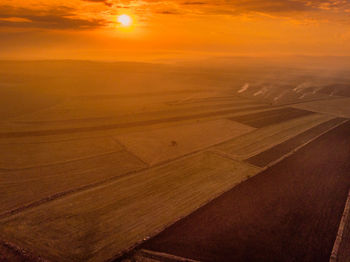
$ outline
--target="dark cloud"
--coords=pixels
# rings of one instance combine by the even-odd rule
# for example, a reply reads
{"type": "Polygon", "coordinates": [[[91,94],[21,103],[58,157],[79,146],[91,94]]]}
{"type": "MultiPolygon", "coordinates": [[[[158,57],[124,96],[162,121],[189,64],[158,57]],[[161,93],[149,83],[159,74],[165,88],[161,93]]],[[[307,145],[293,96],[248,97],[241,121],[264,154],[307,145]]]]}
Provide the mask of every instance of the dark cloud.
{"type": "Polygon", "coordinates": [[[336,10],[340,12],[350,8],[350,0],[237,0],[233,1],[225,0],[209,0],[204,2],[200,1],[177,2],[185,8],[190,8],[194,5],[197,11],[200,7],[204,13],[217,14],[230,14],[234,15],[257,12],[262,13],[278,15],[279,14],[315,12],[322,11],[334,11],[336,10]]]}
{"type": "Polygon", "coordinates": [[[179,13],[181,12],[174,10],[165,10],[163,11],[157,11],[158,14],[175,15],[181,14],[179,13]]]}
{"type": "Polygon", "coordinates": [[[187,2],[183,2],[183,5],[205,5],[208,3],[204,2],[194,1],[189,1],[187,2]]]}
{"type": "Polygon", "coordinates": [[[263,1],[255,0],[252,0],[248,1],[237,1],[235,5],[234,5],[238,10],[247,11],[263,12],[272,13],[287,12],[304,11],[312,9],[312,7],[308,5],[306,1],[283,0],[271,0],[263,1]]]}
{"type": "Polygon", "coordinates": [[[53,9],[47,10],[36,10],[25,8],[16,8],[9,6],[0,6],[0,26],[3,27],[33,28],[54,29],[88,29],[100,27],[104,26],[105,22],[103,20],[97,19],[88,20],[76,17],[75,16],[72,9],[65,7],[59,6],[53,9]],[[10,19],[15,18],[17,19],[10,19]]]}
{"type": "Polygon", "coordinates": [[[112,7],[110,6],[114,5],[106,0],[84,0],[82,1],[97,3],[101,3],[106,5],[107,6],[112,7]]]}

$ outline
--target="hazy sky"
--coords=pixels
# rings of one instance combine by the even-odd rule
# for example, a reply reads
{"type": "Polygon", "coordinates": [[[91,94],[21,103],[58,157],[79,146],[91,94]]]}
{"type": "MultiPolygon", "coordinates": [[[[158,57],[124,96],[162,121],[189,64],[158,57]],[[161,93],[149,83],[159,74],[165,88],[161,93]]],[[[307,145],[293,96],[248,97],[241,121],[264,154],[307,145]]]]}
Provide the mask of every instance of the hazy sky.
{"type": "Polygon", "coordinates": [[[314,55],[350,55],[350,0],[217,0],[166,0],[162,1],[150,0],[137,1],[117,0],[0,0],[0,58],[26,58],[119,59],[186,57],[199,57],[207,55],[272,55],[291,54],[314,55]],[[129,14],[134,22],[131,27],[121,27],[117,20],[119,14],[129,14]]]}

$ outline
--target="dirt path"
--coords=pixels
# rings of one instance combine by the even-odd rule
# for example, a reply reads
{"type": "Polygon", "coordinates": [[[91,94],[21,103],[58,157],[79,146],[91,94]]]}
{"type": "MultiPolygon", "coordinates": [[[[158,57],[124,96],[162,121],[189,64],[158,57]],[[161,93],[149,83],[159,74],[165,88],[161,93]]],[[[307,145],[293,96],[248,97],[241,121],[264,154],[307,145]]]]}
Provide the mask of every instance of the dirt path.
{"type": "Polygon", "coordinates": [[[296,261],[329,261],[330,256],[344,207],[350,185],[350,122],[348,122],[320,137],[293,155],[255,177],[236,187],[184,219],[180,221],[143,245],[142,248],[152,250],[203,261],[296,261]]]}

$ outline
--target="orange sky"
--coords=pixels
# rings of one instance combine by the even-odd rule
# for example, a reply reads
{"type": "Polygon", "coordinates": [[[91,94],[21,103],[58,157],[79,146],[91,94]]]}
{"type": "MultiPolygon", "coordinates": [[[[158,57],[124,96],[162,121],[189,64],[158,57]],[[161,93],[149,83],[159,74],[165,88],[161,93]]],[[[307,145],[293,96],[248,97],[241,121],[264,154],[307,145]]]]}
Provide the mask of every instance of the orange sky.
{"type": "Polygon", "coordinates": [[[0,59],[56,59],[67,58],[74,59],[131,60],[144,59],[191,58],[216,55],[291,55],[295,54],[310,55],[350,55],[350,0],[217,0],[166,0],[162,1],[150,0],[134,1],[124,0],[0,0],[0,59]],[[135,20],[131,28],[121,28],[117,21],[118,14],[128,14],[135,20]]]}

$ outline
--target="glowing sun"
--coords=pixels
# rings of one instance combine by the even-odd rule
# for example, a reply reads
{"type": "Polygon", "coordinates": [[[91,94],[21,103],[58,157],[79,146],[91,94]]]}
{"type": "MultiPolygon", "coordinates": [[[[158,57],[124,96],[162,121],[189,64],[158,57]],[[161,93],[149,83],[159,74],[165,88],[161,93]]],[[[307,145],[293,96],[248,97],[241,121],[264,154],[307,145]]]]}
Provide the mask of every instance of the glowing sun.
{"type": "Polygon", "coordinates": [[[123,15],[118,16],[117,20],[122,26],[126,27],[131,25],[132,24],[132,20],[130,16],[125,14],[121,14],[123,15]]]}

